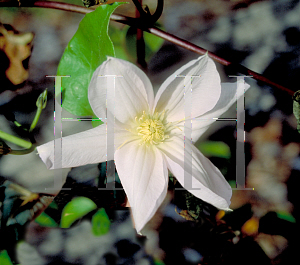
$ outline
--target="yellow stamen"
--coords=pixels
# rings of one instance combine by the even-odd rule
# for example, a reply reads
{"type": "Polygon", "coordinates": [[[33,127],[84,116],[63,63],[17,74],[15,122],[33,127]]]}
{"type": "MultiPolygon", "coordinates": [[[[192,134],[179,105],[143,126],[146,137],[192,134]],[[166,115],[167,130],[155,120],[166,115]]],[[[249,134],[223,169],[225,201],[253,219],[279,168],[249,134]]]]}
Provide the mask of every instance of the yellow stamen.
{"type": "MultiPolygon", "coordinates": [[[[130,129],[125,128],[125,130],[134,134],[135,136],[140,137],[141,141],[138,145],[145,145],[148,147],[151,145],[158,145],[169,139],[176,134],[170,132],[176,128],[182,131],[182,129],[175,125],[186,119],[184,119],[174,122],[167,122],[166,110],[165,110],[161,112],[155,112],[154,114],[150,114],[143,111],[141,116],[136,116],[132,125],[130,129]]],[[[123,146],[131,140],[126,140],[116,149],[118,150],[123,146]]]]}
{"type": "Polygon", "coordinates": [[[139,118],[135,116],[135,120],[137,124],[136,131],[137,135],[141,137],[142,141],[141,145],[142,144],[146,144],[148,147],[150,143],[151,145],[155,144],[156,145],[163,142],[165,139],[169,138],[169,128],[168,130],[169,124],[166,122],[165,117],[165,110],[161,113],[156,112],[152,115],[148,114],[146,114],[144,110],[143,113],[139,118]]]}

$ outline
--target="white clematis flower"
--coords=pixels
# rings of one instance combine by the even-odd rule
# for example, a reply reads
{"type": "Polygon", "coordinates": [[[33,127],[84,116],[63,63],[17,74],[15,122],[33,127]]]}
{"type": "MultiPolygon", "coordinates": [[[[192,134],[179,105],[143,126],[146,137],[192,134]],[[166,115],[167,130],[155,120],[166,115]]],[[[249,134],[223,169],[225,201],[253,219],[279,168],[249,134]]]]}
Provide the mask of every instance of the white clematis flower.
{"type": "MultiPolygon", "coordinates": [[[[168,170],[170,170],[180,183],[184,186],[184,172],[185,168],[184,149],[188,147],[191,151],[187,160],[192,173],[192,194],[220,209],[229,210],[230,200],[232,193],[231,188],[218,169],[189,141],[184,139],[184,125],[185,119],[192,119],[192,140],[195,142],[215,119],[225,112],[236,100],[236,84],[226,85],[221,90],[220,78],[214,63],[208,56],[204,55],[190,62],[182,67],[167,79],[162,85],[155,96],[149,79],[139,68],[129,62],[114,58],[109,58],[96,69],[89,86],[88,95],[90,104],[95,114],[100,118],[106,118],[106,111],[113,112],[115,117],[114,126],[114,156],[107,157],[106,134],[106,125],[104,124],[84,132],[62,138],[62,168],[73,167],[87,164],[98,163],[114,159],[117,171],[131,206],[136,229],[139,233],[152,217],[166,196],[168,181],[168,170]],[[106,97],[106,81],[98,76],[113,75],[122,76],[122,78],[117,78],[115,84],[115,98],[106,97]],[[184,86],[192,89],[191,117],[185,117],[184,103],[184,86]],[[176,76],[197,76],[192,83],[184,84],[184,79],[176,76]],[[106,100],[114,104],[114,110],[106,109],[106,100]]],[[[53,141],[37,147],[40,157],[49,169],[53,169],[54,154],[53,141]]]]}

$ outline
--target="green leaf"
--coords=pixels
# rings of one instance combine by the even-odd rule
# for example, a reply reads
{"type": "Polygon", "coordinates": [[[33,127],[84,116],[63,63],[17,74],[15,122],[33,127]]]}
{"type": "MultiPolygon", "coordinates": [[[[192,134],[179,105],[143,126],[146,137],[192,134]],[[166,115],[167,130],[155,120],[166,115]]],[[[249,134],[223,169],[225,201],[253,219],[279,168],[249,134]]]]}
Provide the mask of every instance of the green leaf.
{"type": "Polygon", "coordinates": [[[35,220],[35,222],[39,224],[40,226],[47,227],[58,227],[58,224],[48,215],[44,212],[42,212],[35,220]]]}
{"type": "Polygon", "coordinates": [[[228,145],[223,142],[217,141],[208,141],[200,143],[197,147],[205,156],[212,157],[210,156],[224,158],[229,159],[231,155],[230,149],[228,145]]]}
{"type": "Polygon", "coordinates": [[[296,221],[294,217],[289,213],[288,212],[278,211],[280,212],[276,212],[278,218],[294,223],[296,223],[296,221]]]}
{"type": "MultiPolygon", "coordinates": [[[[94,11],[86,15],[80,23],[77,31],[69,43],[63,54],[56,74],[60,76],[69,75],[72,77],[62,79],[62,100],[63,98],[62,107],[69,112],[75,115],[84,116],[94,115],[88,100],[88,86],[92,76],[97,67],[106,60],[107,56],[114,56],[114,49],[113,44],[107,33],[109,20],[111,13],[120,5],[124,3],[112,3],[114,4],[100,6],[94,11]]],[[[60,89],[56,89],[56,93],[60,93],[60,89]]]]}
{"type": "Polygon", "coordinates": [[[64,208],[62,212],[61,222],[60,227],[64,228],[68,228],[77,220],[81,218],[90,212],[97,208],[97,206],[91,199],[84,197],[79,197],[75,198],[67,204],[64,208]]]}
{"type": "Polygon", "coordinates": [[[95,236],[100,236],[105,234],[109,232],[110,226],[111,223],[107,214],[106,213],[104,208],[101,208],[93,215],[92,220],[92,231],[95,236]]]}
{"type": "Polygon", "coordinates": [[[2,250],[4,251],[0,252],[0,264],[3,265],[13,265],[13,263],[12,263],[10,258],[9,255],[8,255],[6,250],[2,250]]]}

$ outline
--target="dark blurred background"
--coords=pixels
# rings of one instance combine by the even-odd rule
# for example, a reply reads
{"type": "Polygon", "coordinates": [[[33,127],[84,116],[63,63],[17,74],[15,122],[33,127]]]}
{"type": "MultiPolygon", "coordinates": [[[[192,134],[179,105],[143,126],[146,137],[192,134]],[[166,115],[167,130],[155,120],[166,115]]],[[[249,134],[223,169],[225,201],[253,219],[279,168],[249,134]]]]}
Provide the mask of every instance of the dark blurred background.
{"type": "MultiPolygon", "coordinates": [[[[21,244],[18,253],[21,264],[154,264],[154,260],[162,260],[167,264],[292,264],[297,261],[298,229],[295,222],[299,217],[299,206],[297,196],[300,166],[299,149],[299,134],[296,129],[296,120],[292,113],[292,99],[288,94],[248,78],[247,81],[251,86],[245,97],[246,112],[245,135],[246,184],[255,190],[237,190],[233,192],[231,208],[235,211],[224,216],[212,210],[208,216],[212,220],[195,223],[184,219],[174,211],[179,197],[171,191],[165,206],[149,226],[146,243],[136,236],[126,210],[113,213],[116,228],[106,238],[95,238],[90,232],[90,222],[84,221],[66,232],[58,229],[40,228],[32,221],[26,231],[26,243],[21,244]]],[[[163,14],[159,21],[166,31],[211,51],[226,59],[243,65],[294,91],[299,89],[298,80],[300,76],[300,2],[291,0],[253,1],[249,0],[184,0],[166,0],[163,14]]],[[[0,97],[0,129],[8,133],[24,136],[8,119],[13,114],[18,122],[28,127],[34,117],[36,97],[47,87],[49,92],[48,103],[34,133],[38,145],[53,139],[53,102],[54,80],[44,76],[55,75],[60,58],[67,44],[75,32],[83,15],[64,11],[35,8],[0,8],[0,23],[9,24],[22,33],[30,32],[34,34],[31,57],[28,62],[28,50],[19,50],[23,68],[28,71],[28,77],[18,85],[7,81],[1,72],[0,97]]],[[[35,192],[44,192],[43,187],[51,182],[53,174],[46,169],[37,154],[33,153],[25,156],[15,156],[9,155],[0,157],[0,177],[14,181],[35,192]]],[[[231,121],[217,121],[196,144],[201,150],[201,142],[223,142],[227,146],[229,155],[223,157],[212,152],[206,154],[222,172],[230,183],[235,187],[236,136],[236,123],[231,121]]],[[[156,90],[165,79],[183,64],[199,56],[165,41],[159,50],[148,61],[148,75],[156,90]]],[[[85,185],[100,172],[96,165],[70,171],[66,182],[85,185]]],[[[63,122],[63,135],[68,135],[91,128],[90,122],[63,122]]],[[[117,8],[116,13],[135,17],[135,6],[131,3],[117,8]]],[[[235,82],[227,76],[239,74],[218,64],[217,65],[223,82],[235,82]]],[[[155,8],[156,1],[144,0],[143,4],[149,6],[151,11],[155,8]]],[[[236,117],[234,105],[224,117],[236,117]]],[[[126,31],[125,26],[112,22],[111,27],[126,31]]],[[[71,1],[60,1],[82,5],[81,0],[71,1]]],[[[63,117],[75,117],[64,110],[63,117]]],[[[2,59],[1,69],[6,67],[7,62],[2,59]]],[[[69,173],[65,170],[64,176],[69,173]]]]}

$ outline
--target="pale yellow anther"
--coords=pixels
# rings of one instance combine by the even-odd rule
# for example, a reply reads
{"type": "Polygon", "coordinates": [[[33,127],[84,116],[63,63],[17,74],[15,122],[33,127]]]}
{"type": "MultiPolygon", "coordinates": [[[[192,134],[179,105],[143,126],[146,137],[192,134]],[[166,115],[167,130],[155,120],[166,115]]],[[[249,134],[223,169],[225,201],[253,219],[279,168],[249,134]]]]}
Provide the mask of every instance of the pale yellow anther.
{"type": "Polygon", "coordinates": [[[169,134],[168,136],[169,131],[167,128],[167,123],[165,119],[165,110],[161,113],[154,113],[153,115],[147,114],[143,110],[143,114],[139,118],[135,116],[135,120],[137,123],[136,131],[138,136],[140,136],[142,140],[142,144],[146,144],[147,146],[150,144],[156,144],[156,145],[162,142],[166,139],[169,138],[169,134]]]}
{"type": "MultiPolygon", "coordinates": [[[[125,130],[134,134],[135,136],[140,137],[141,141],[138,145],[145,145],[148,147],[151,145],[157,145],[162,143],[177,133],[171,132],[176,128],[182,131],[179,127],[175,126],[181,121],[172,122],[168,122],[167,119],[166,110],[165,110],[161,112],[156,112],[153,114],[149,114],[143,111],[141,116],[136,116],[132,125],[130,129],[126,128],[125,130]]],[[[117,150],[127,144],[131,140],[127,140],[117,148],[117,150]]]]}

